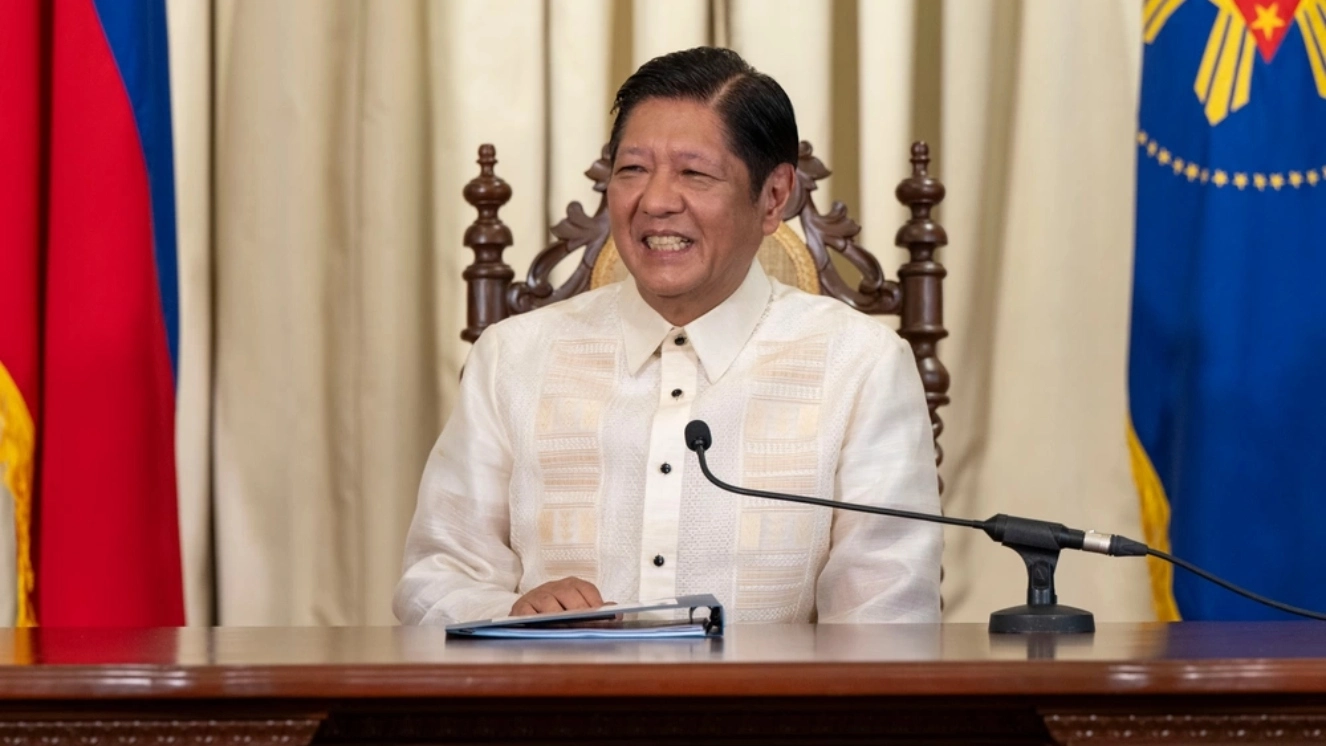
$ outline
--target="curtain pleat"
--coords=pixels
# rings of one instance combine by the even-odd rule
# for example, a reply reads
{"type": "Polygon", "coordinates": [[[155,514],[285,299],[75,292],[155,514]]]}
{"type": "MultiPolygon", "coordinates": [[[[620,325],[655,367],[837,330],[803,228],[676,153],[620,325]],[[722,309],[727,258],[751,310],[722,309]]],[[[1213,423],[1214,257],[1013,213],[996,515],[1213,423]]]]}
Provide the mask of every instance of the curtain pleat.
{"type": "Polygon", "coordinates": [[[213,586],[212,493],[213,297],[214,256],[212,235],[213,67],[214,8],[212,0],[167,0],[171,77],[180,296],[180,339],[177,393],[176,457],[186,619],[190,624],[206,625],[214,622],[213,586]]]}

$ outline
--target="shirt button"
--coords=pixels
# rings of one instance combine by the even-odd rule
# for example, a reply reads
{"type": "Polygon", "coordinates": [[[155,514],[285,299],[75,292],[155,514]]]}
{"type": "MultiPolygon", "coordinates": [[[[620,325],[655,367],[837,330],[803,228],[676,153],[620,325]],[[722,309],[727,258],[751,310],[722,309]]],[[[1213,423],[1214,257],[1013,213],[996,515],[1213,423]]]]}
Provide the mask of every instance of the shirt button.
{"type": "Polygon", "coordinates": [[[671,393],[672,398],[680,398],[683,394],[682,389],[674,389],[671,393]]]}
{"type": "Polygon", "coordinates": [[[660,468],[660,472],[666,475],[670,473],[672,469],[669,463],[665,463],[661,464],[660,468]]]}
{"type": "Polygon", "coordinates": [[[683,346],[687,341],[685,335],[676,337],[674,341],[677,346],[683,346]]]}
{"type": "Polygon", "coordinates": [[[653,559],[653,564],[657,567],[662,567],[665,563],[665,558],[661,555],[656,555],[653,559]]]}

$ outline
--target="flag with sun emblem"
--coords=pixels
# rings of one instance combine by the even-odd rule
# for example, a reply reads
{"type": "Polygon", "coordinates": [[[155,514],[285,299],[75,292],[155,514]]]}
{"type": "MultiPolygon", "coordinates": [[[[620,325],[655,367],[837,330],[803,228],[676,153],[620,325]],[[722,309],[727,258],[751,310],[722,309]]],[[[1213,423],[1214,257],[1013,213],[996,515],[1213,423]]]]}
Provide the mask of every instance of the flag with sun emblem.
{"type": "MultiPolygon", "coordinates": [[[[1295,605],[1326,611],[1326,545],[1319,533],[1326,520],[1326,290],[1326,0],[1147,0],[1144,5],[1144,57],[1138,145],[1136,253],[1129,367],[1130,443],[1149,542],[1253,590],[1295,605]]],[[[1163,619],[1250,619],[1283,617],[1185,573],[1152,565],[1157,609],[1163,619]]]]}

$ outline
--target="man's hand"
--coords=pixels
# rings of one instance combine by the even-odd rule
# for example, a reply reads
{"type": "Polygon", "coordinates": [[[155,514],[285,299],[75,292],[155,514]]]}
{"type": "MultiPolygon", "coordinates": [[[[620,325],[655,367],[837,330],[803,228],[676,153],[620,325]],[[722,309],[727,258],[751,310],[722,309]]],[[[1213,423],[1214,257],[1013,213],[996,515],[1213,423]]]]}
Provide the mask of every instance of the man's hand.
{"type": "Polygon", "coordinates": [[[604,605],[600,592],[593,584],[578,578],[568,577],[538,586],[518,599],[511,609],[510,616],[520,616],[533,614],[598,608],[604,605]]]}

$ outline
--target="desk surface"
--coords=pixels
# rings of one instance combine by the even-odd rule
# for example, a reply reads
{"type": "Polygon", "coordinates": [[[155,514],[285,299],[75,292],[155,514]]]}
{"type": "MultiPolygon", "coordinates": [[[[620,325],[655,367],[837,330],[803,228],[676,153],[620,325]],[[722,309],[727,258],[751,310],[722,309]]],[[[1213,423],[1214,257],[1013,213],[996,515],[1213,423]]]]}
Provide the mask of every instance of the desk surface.
{"type": "Polygon", "coordinates": [[[850,695],[1021,695],[1326,693],[1326,625],[1314,622],[1273,623],[1101,624],[1093,636],[993,636],[981,625],[735,625],[722,640],[559,641],[448,640],[441,629],[381,627],[359,628],[248,628],[120,630],[37,629],[0,631],[0,700],[48,700],[106,697],[121,699],[366,698],[649,696],[700,697],[725,696],[766,697],[850,695]]]}

